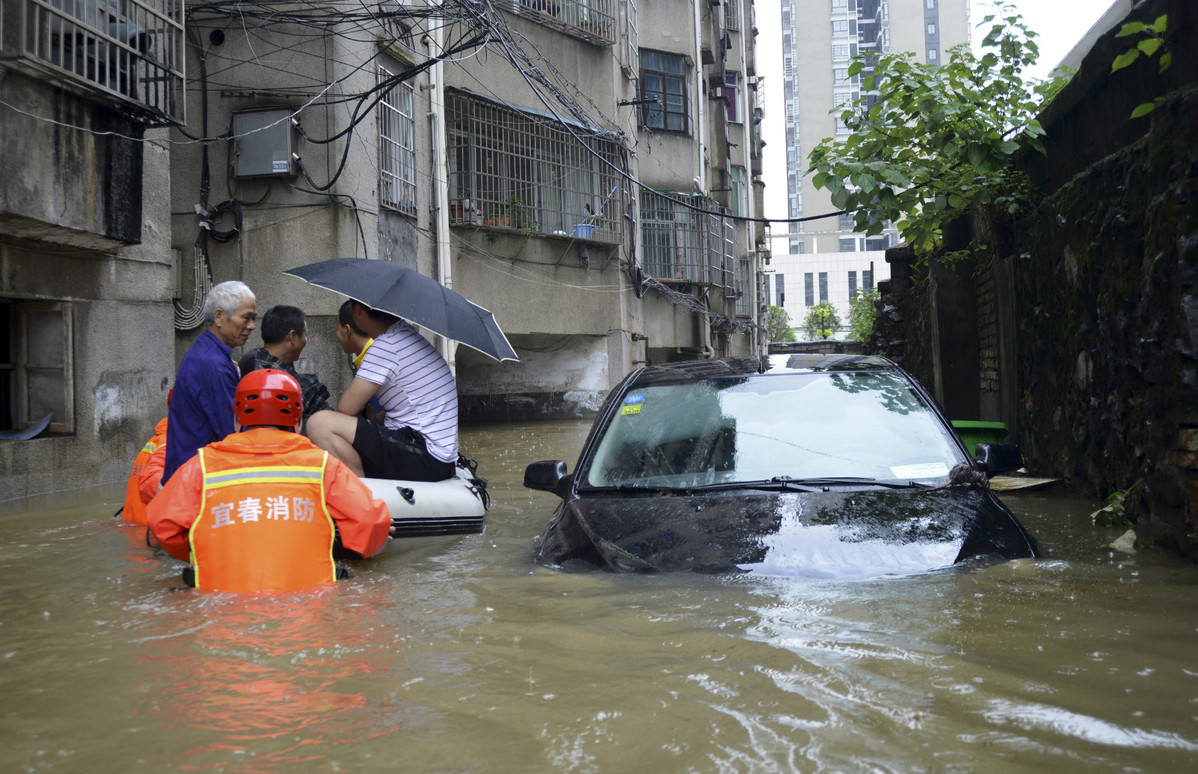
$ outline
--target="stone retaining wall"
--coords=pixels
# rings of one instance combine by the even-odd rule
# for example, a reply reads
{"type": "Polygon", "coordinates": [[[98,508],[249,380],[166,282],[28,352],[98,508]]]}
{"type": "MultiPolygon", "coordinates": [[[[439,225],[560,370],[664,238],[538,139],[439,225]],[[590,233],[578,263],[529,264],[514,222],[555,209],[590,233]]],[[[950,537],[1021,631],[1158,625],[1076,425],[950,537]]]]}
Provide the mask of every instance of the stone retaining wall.
{"type": "Polygon", "coordinates": [[[1137,5],[1132,16],[1148,22],[1165,12],[1170,16],[1166,43],[1174,53],[1173,66],[1162,75],[1155,60],[1142,59],[1127,72],[1110,73],[1110,60],[1132,44],[1111,34],[1098,41],[1071,84],[1040,117],[1047,132],[1047,156],[1027,152],[1020,161],[1039,193],[1031,212],[1017,223],[975,213],[962,240],[945,245],[954,250],[971,241],[988,244],[988,251],[964,272],[936,265],[919,269],[905,248],[887,251],[894,279],[883,290],[873,347],[900,360],[933,390],[953,418],[1000,420],[1009,424],[1033,474],[1062,477],[1083,494],[1099,498],[1143,480],[1132,505],[1140,538],[1168,546],[1198,561],[1198,46],[1198,11],[1190,0],[1150,0],[1137,5]],[[976,358],[969,380],[953,376],[950,371],[962,346],[976,358]],[[1133,107],[1158,95],[1166,99],[1148,118],[1129,119],[1133,107]]]}

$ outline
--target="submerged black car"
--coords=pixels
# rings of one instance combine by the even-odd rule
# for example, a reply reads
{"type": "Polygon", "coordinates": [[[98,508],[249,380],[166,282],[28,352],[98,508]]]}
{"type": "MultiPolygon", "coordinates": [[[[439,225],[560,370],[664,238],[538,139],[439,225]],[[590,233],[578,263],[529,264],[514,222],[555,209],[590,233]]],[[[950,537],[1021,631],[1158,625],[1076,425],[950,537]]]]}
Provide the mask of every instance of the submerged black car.
{"type": "Polygon", "coordinates": [[[1037,557],[1036,541],[986,486],[986,477],[1020,467],[1019,451],[1009,444],[979,444],[975,463],[930,395],[903,370],[885,358],[841,355],[783,355],[649,366],[633,372],[606,399],[571,475],[563,461],[539,461],[525,469],[525,487],[557,493],[563,500],[539,544],[537,561],[566,570],[749,572],[831,578],[912,573],[972,560],[1037,557]]]}

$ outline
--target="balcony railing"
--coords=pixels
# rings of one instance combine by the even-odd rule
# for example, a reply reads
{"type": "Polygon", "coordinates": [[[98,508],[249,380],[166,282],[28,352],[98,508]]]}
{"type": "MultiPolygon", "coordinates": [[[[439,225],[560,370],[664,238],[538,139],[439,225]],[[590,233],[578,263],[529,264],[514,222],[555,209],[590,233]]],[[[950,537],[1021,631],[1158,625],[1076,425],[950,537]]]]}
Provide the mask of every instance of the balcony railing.
{"type": "Polygon", "coordinates": [[[543,25],[556,28],[564,33],[596,45],[613,45],[617,39],[617,0],[496,0],[499,7],[530,19],[543,25]]]}
{"type": "Polygon", "coordinates": [[[0,21],[0,58],[23,69],[58,77],[93,95],[118,104],[150,124],[180,123],[183,119],[184,49],[184,0],[5,0],[0,21]]]}

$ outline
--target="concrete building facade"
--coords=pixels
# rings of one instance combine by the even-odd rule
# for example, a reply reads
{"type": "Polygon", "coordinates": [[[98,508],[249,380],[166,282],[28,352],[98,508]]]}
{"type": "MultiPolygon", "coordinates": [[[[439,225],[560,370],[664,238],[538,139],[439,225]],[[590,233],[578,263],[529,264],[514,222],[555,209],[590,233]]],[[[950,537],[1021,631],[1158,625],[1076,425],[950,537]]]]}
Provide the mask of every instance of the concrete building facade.
{"type": "MultiPolygon", "coordinates": [[[[122,285],[113,314],[147,313],[123,326],[131,363],[114,362],[154,389],[128,403],[137,420],[99,478],[114,480],[152,428],[176,365],[201,330],[200,303],[211,284],[238,278],[255,290],[259,314],[275,304],[297,305],[309,314],[309,343],[297,367],[320,375],[336,398],[352,377],[334,336],[337,309],[344,298],[283,273],[286,269],[334,257],[374,258],[416,268],[492,311],[521,358],[501,365],[467,348],[438,341],[457,374],[463,421],[586,415],[629,370],[641,363],[758,352],[761,266],[769,248],[761,216],[761,142],[752,0],[673,0],[638,8],[637,0],[509,0],[431,5],[421,0],[276,4],[216,1],[179,10],[177,109],[164,119],[159,145],[142,142],[146,212],[140,232],[122,235],[140,260],[142,287],[122,285]]],[[[54,279],[31,262],[18,283],[6,272],[0,298],[37,299],[46,294],[25,287],[54,279]]],[[[92,327],[76,323],[71,348],[102,350],[92,327]]],[[[42,8],[40,0],[6,0],[5,7],[42,8]]],[[[84,7],[114,7],[119,0],[79,0],[84,7]]],[[[22,198],[14,181],[5,181],[6,201],[22,198]]],[[[92,32],[108,29],[84,14],[79,23],[92,32]]],[[[44,75],[30,68],[33,85],[46,89],[44,75]]],[[[31,122],[54,120],[50,104],[31,122]]],[[[127,205],[128,197],[111,197],[106,206],[127,205]]],[[[61,175],[64,192],[79,177],[61,175]]],[[[70,192],[92,201],[106,194],[70,192]]],[[[57,227],[56,212],[40,216],[57,227]]],[[[9,110],[4,121],[25,121],[9,110]]],[[[84,458],[95,446],[78,444],[84,458]]],[[[256,332],[245,348],[261,345],[256,332]]]]}
{"type": "Polygon", "coordinates": [[[776,305],[779,286],[785,290],[786,309],[795,327],[799,328],[811,304],[827,301],[837,306],[842,322],[847,323],[850,292],[888,278],[884,250],[898,240],[893,227],[872,238],[855,232],[851,215],[822,216],[837,212],[827,191],[815,189],[807,176],[807,155],[824,138],[844,139],[849,133],[839,117],[840,109],[870,95],[862,89],[864,73],[848,76],[852,58],[870,52],[881,54],[911,50],[926,65],[946,61],[948,49],[969,43],[968,0],[781,0],[785,143],[789,224],[785,232],[775,228],[770,303],[776,305]]]}
{"type": "Polygon", "coordinates": [[[0,427],[0,501],[126,478],[133,458],[166,410],[167,389],[175,371],[171,320],[170,154],[163,125],[181,120],[183,3],[178,0],[137,0],[82,3],[5,0],[0,8],[0,249],[0,427]],[[19,439],[40,430],[33,440],[19,439]]]}
{"type": "MultiPolygon", "coordinates": [[[[735,218],[760,214],[760,149],[751,3],[668,2],[638,9],[635,0],[516,0],[439,7],[395,0],[375,6],[335,3],[288,17],[251,14],[243,4],[208,4],[188,17],[194,39],[188,62],[206,80],[190,96],[188,130],[194,135],[230,134],[225,144],[180,144],[175,152],[174,242],[184,256],[184,277],[205,261],[216,279],[240,277],[259,293],[259,308],[291,302],[313,314],[311,342],[300,367],[324,375],[336,395],[350,375],[331,337],[333,315],[342,299],[282,274],[286,268],[331,257],[352,256],[389,260],[427,273],[493,312],[522,359],[500,365],[465,348],[444,347],[456,368],[465,419],[585,414],[632,366],[667,358],[755,351],[758,261],[765,247],[761,227],[735,218]],[[243,175],[241,146],[259,126],[283,136],[279,170],[243,175]],[[192,214],[205,179],[212,181],[208,220],[192,214]],[[205,241],[203,256],[191,248],[197,237],[205,241]]],[[[180,333],[180,355],[190,334],[180,333]]]]}

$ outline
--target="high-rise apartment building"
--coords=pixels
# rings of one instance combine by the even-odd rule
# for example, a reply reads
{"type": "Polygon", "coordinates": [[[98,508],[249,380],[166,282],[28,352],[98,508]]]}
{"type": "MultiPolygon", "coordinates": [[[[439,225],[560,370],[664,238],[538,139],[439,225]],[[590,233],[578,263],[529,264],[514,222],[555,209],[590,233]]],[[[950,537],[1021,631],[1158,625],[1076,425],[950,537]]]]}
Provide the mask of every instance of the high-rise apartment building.
{"type": "MultiPolygon", "coordinates": [[[[901,51],[913,51],[923,63],[936,64],[946,59],[948,49],[969,42],[969,0],[781,0],[783,81],[788,218],[801,219],[837,212],[827,191],[814,189],[807,174],[807,154],[824,138],[845,138],[848,130],[839,118],[840,109],[865,96],[862,83],[865,73],[849,76],[852,57],[871,51],[883,54],[901,51]]],[[[883,251],[898,240],[893,228],[871,238],[855,232],[851,215],[833,216],[773,227],[773,273],[767,278],[769,303],[785,307],[796,328],[800,326],[809,306],[828,300],[840,309],[842,322],[847,323],[848,304],[855,292],[889,276],[883,251]]]]}

